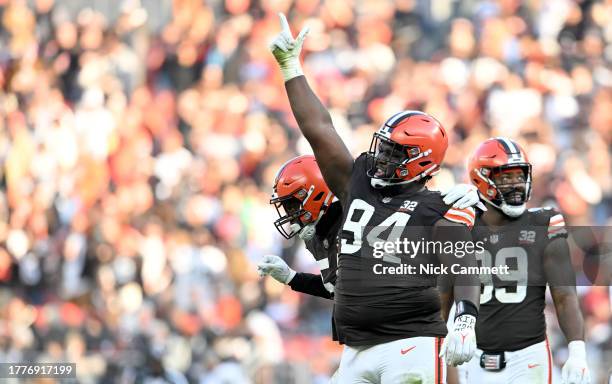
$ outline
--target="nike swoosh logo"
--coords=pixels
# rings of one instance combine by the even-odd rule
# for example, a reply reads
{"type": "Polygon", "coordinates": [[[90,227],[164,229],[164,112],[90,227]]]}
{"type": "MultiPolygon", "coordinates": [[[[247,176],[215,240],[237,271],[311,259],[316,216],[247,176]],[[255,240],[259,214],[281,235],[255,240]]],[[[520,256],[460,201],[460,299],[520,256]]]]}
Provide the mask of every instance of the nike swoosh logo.
{"type": "Polygon", "coordinates": [[[415,348],[416,348],[416,346],[412,346],[412,347],[405,349],[405,350],[403,349],[400,351],[402,355],[403,355],[409,352],[415,348]]]}
{"type": "Polygon", "coordinates": [[[528,364],[528,367],[529,369],[534,368],[540,365],[541,364],[528,364]]]}

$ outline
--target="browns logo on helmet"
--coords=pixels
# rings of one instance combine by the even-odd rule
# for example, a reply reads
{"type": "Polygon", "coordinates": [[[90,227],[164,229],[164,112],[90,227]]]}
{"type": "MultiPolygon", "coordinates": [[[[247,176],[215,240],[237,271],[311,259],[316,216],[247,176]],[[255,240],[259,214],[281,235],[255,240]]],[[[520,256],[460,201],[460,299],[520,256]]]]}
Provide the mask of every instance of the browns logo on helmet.
{"type": "Polygon", "coordinates": [[[443,127],[435,118],[421,111],[402,111],[390,117],[373,136],[368,154],[368,175],[371,179],[371,186],[378,188],[394,185],[411,183],[436,174],[439,170],[448,146],[448,137],[443,127]]]}
{"type": "Polygon", "coordinates": [[[477,188],[482,199],[511,217],[518,217],[524,212],[531,193],[531,165],[528,160],[525,151],[513,140],[503,137],[489,138],[478,146],[469,160],[468,165],[470,180],[477,188]],[[494,177],[504,181],[504,174],[508,175],[509,182],[494,182],[494,177]],[[511,174],[516,171],[520,172],[518,179],[511,174]]]}
{"type": "Polygon", "coordinates": [[[314,226],[320,219],[334,199],[334,195],[327,186],[320,171],[314,156],[310,155],[304,155],[289,160],[280,168],[275,178],[272,197],[270,203],[276,207],[279,217],[274,223],[278,231],[287,239],[292,237],[301,232],[307,231],[310,237],[314,232],[314,226]]]}

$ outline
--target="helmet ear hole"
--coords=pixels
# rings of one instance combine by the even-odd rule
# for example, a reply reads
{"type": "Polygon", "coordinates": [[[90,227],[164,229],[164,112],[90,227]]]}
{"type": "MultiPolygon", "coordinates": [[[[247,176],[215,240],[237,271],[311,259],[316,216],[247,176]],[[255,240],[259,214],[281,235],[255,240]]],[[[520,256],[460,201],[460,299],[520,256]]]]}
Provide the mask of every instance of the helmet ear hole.
{"type": "Polygon", "coordinates": [[[324,192],[320,192],[314,197],[313,201],[317,201],[321,199],[324,195],[324,192]]]}
{"type": "Polygon", "coordinates": [[[427,166],[432,163],[431,161],[427,160],[428,161],[423,161],[418,164],[423,167],[427,166]]]}

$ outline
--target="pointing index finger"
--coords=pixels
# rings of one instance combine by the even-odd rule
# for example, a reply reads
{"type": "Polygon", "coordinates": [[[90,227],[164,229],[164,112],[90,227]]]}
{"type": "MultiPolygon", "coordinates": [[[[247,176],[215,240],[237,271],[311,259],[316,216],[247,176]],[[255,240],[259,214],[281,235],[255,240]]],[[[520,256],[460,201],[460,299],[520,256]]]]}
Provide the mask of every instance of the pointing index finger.
{"type": "Polygon", "coordinates": [[[286,17],[283,13],[279,12],[279,16],[281,27],[282,32],[285,32],[289,34],[289,36],[292,36],[290,28],[286,17]]]}

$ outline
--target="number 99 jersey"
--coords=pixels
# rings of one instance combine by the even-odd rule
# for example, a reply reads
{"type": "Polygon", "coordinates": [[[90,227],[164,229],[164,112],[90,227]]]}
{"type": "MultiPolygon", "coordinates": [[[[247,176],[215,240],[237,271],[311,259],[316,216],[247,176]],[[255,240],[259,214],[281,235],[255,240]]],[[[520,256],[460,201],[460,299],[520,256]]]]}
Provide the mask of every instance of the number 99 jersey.
{"type": "Polygon", "coordinates": [[[551,208],[534,208],[497,230],[493,230],[478,218],[472,232],[474,241],[482,241],[484,250],[475,254],[479,265],[488,267],[492,266],[507,267],[507,271],[503,271],[495,275],[481,275],[481,291],[479,316],[477,320],[476,333],[478,348],[486,352],[515,351],[545,340],[545,332],[546,328],[544,312],[545,303],[546,279],[544,268],[544,251],[550,242],[557,238],[567,238],[567,233],[562,214],[551,208]]]}
{"type": "Polygon", "coordinates": [[[344,215],[340,238],[337,280],[335,288],[334,325],[340,342],[350,346],[373,345],[411,337],[444,337],[448,331],[440,313],[441,302],[435,273],[421,272],[417,266],[429,264],[439,265],[437,254],[433,251],[410,248],[405,252],[384,250],[376,246],[382,244],[393,245],[397,240],[423,244],[432,239],[432,228],[437,221],[443,218],[471,227],[474,222],[475,213],[473,208],[458,210],[445,205],[439,192],[428,191],[424,186],[421,190],[403,191],[396,187],[372,188],[366,172],[364,154],[355,160],[347,198],[342,202],[344,215]],[[412,273],[402,267],[411,265],[416,268],[412,273]],[[383,271],[382,267],[396,269],[392,273],[383,271]]]}

